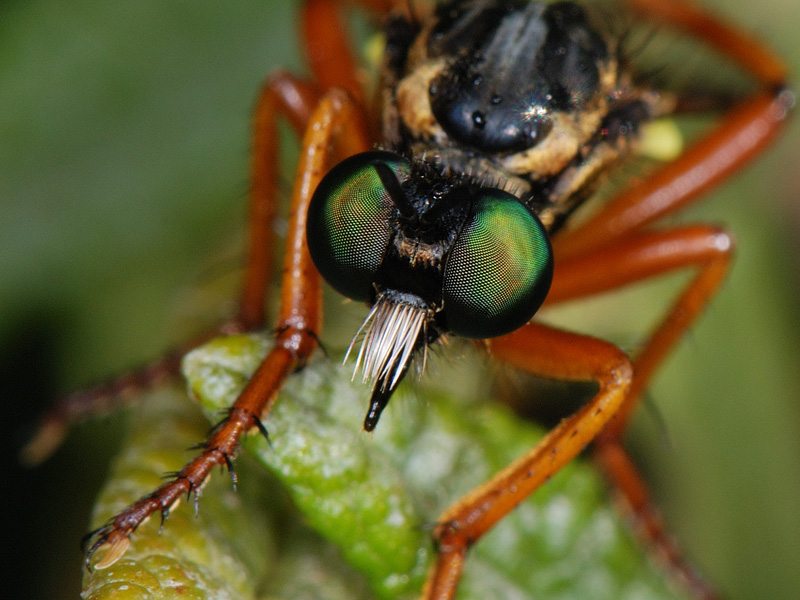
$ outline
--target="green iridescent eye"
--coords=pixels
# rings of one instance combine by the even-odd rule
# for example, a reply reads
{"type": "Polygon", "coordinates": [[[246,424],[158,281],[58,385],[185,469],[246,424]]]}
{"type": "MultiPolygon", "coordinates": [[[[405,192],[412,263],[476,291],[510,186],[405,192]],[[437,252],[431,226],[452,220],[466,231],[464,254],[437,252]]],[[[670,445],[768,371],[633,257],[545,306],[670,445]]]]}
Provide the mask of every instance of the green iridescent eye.
{"type": "Polygon", "coordinates": [[[455,334],[471,338],[484,338],[495,337],[515,330],[529,320],[541,305],[550,287],[553,269],[552,253],[547,233],[539,219],[513,196],[499,190],[489,190],[477,200],[476,209],[451,249],[445,269],[443,287],[444,313],[448,329],[455,334]]]}
{"type": "Polygon", "coordinates": [[[396,210],[391,194],[400,189],[400,182],[408,177],[410,166],[402,157],[389,152],[373,151],[353,156],[338,164],[321,181],[310,202],[307,225],[307,242],[315,266],[326,281],[339,292],[354,300],[369,301],[374,275],[380,264],[391,235],[390,221],[396,210]]]}

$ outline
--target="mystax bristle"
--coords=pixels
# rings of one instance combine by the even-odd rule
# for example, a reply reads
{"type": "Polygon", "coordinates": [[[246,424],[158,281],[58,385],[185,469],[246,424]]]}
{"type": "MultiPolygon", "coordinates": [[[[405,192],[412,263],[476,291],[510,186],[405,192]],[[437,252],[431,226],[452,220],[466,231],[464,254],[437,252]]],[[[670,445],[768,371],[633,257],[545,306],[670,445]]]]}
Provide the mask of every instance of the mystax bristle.
{"type": "Polygon", "coordinates": [[[426,347],[426,328],[429,316],[427,310],[422,306],[397,300],[385,294],[380,296],[351,343],[345,361],[359,337],[363,337],[356,361],[353,377],[362,368],[362,381],[374,387],[381,386],[382,391],[392,390],[399,382],[405,372],[416,348],[421,343],[424,354],[426,347]]]}

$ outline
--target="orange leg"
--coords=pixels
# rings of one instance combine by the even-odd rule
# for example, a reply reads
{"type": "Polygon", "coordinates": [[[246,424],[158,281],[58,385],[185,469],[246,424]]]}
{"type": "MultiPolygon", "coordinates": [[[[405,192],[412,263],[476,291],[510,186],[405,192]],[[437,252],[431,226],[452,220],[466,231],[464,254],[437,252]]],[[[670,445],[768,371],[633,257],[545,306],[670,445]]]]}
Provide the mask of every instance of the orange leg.
{"type": "Polygon", "coordinates": [[[718,597],[692,570],[670,541],[651,503],[643,482],[619,440],[640,395],[662,360],[718,290],[730,264],[732,241],[726,233],[702,226],[655,233],[639,232],[645,226],[697,199],[702,193],[726,179],[766,148],[781,128],[795,97],[784,88],[785,70],[781,62],[756,41],[723,24],[700,9],[683,2],[666,3],[649,0],[630,0],[634,10],[695,35],[732,58],[754,76],[764,91],[744,101],[724,116],[719,126],[699,140],[677,160],[615,198],[592,219],[552,240],[556,258],[555,279],[547,302],[554,303],[615,288],[677,268],[695,266],[699,273],[680,295],[635,361],[635,374],[610,404],[618,413],[601,432],[609,416],[590,412],[599,403],[609,400],[610,386],[591,366],[599,364],[583,354],[592,342],[576,339],[561,356],[550,340],[533,335],[533,325],[487,344],[494,355],[521,368],[550,377],[569,379],[591,378],[600,382],[600,391],[587,406],[554,429],[540,445],[454,505],[443,516],[436,534],[440,554],[425,591],[424,598],[453,598],[468,547],[543,481],[538,478],[543,471],[550,475],[580,450],[571,441],[592,430],[597,437],[597,457],[622,493],[651,544],[698,598],[718,597]],[[547,363],[554,356],[567,363],[547,363]]]}
{"type": "Polygon", "coordinates": [[[714,18],[696,5],[684,2],[661,2],[653,0],[627,0],[634,11],[695,36],[735,61],[755,79],[763,91],[741,102],[723,118],[719,125],[689,148],[682,156],[644,181],[625,191],[585,224],[553,240],[557,261],[556,279],[549,303],[606,290],[663,271],[693,264],[702,269],[678,299],[635,360],[636,376],[618,418],[597,438],[595,456],[629,508],[638,529],[651,548],[696,597],[709,599],[718,597],[678,552],[650,500],[645,484],[620,442],[625,428],[642,392],[661,362],[720,287],[730,262],[730,239],[708,230],[706,251],[702,249],[703,233],[678,235],[673,241],[679,242],[679,248],[652,246],[652,260],[635,250],[649,236],[669,236],[678,234],[636,234],[642,227],[695,201],[701,194],[728,177],[764,150],[781,130],[795,97],[785,88],[786,69],[782,62],[758,41],[714,18]]]}
{"type": "Polygon", "coordinates": [[[650,496],[647,485],[630,456],[623,446],[620,439],[601,434],[594,446],[594,457],[615,489],[622,508],[630,517],[633,530],[647,546],[649,552],[657,564],[665,565],[673,579],[695,598],[702,600],[719,600],[722,596],[707,582],[703,576],[686,558],[671,536],[659,512],[650,496]]]}
{"type": "Polygon", "coordinates": [[[249,213],[249,249],[237,320],[244,330],[262,327],[265,321],[267,291],[271,282],[273,247],[273,226],[277,204],[277,162],[278,157],[277,120],[279,116],[285,117],[297,134],[301,136],[321,95],[314,86],[280,70],[273,74],[263,87],[257,104],[254,127],[252,170],[252,183],[249,213]]]}
{"type": "Polygon", "coordinates": [[[22,459],[29,464],[35,464],[47,458],[58,446],[71,425],[93,415],[110,411],[124,405],[140,391],[155,386],[178,373],[183,354],[218,335],[244,331],[264,327],[266,289],[271,280],[272,266],[272,228],[276,207],[276,174],[277,150],[276,117],[284,116],[301,136],[320,95],[312,85],[285,73],[277,72],[267,81],[260,94],[254,125],[249,244],[249,252],[239,310],[235,319],[198,337],[149,364],[88,389],[79,390],[58,399],[53,406],[41,419],[35,435],[22,451],[22,459]]]}
{"type": "Polygon", "coordinates": [[[717,127],[699,139],[676,160],[619,195],[602,210],[579,227],[557,236],[552,243],[557,258],[566,258],[602,245],[624,234],[641,228],[668,214],[681,209],[721,182],[733,175],[767,148],[781,130],[794,103],[794,96],[786,87],[786,69],[782,62],[758,41],[723,23],[700,8],[685,1],[627,0],[634,10],[648,18],[682,30],[719,50],[752,75],[761,88],[761,92],[741,102],[723,117],[717,127]]]}
{"type": "Polygon", "coordinates": [[[375,15],[384,15],[394,8],[404,8],[406,3],[395,0],[305,0],[302,5],[301,22],[301,31],[307,60],[317,80],[324,89],[339,88],[346,90],[363,105],[365,104],[363,81],[359,80],[357,64],[347,32],[342,22],[343,7],[348,4],[355,4],[375,15]]]}
{"type": "Polygon", "coordinates": [[[628,394],[616,417],[597,438],[594,445],[596,458],[621,496],[633,519],[637,530],[648,544],[650,550],[695,597],[709,600],[719,597],[680,553],[666,530],[658,512],[651,502],[644,482],[621,443],[625,428],[643,392],[659,365],[717,292],[724,279],[732,258],[732,238],[722,230],[705,226],[692,226],[660,232],[637,233],[591,253],[558,262],[550,301],[557,302],[609,290],[678,268],[695,267],[700,271],[678,297],[635,360],[635,375],[628,394]]]}
{"type": "MultiPolygon", "coordinates": [[[[368,149],[371,144],[360,106],[361,93],[354,74],[354,61],[337,15],[341,7],[336,3],[308,0],[304,6],[303,21],[308,37],[324,43],[310,50],[311,61],[323,89],[337,86],[322,96],[317,86],[281,72],[272,75],[262,90],[257,107],[254,130],[253,186],[251,192],[250,223],[250,246],[244,284],[237,317],[229,329],[244,330],[260,327],[264,321],[266,292],[270,281],[273,238],[271,228],[276,210],[277,117],[285,116],[296,131],[305,131],[292,198],[285,255],[281,278],[281,294],[274,347],[254,374],[226,417],[214,430],[203,446],[203,452],[187,464],[170,481],[126,509],[90,535],[86,563],[90,567],[93,554],[101,547],[109,547],[108,553],[94,566],[101,568],[113,564],[125,551],[134,530],[153,513],[160,512],[164,519],[183,494],[197,493],[215,465],[226,465],[232,474],[232,460],[238,449],[242,435],[254,427],[264,431],[260,420],[270,409],[285,379],[303,365],[316,348],[322,317],[320,280],[307,249],[305,238],[307,207],[313,192],[333,161],[368,149]],[[329,72],[327,68],[335,57],[345,65],[329,72]]],[[[388,10],[388,2],[361,0],[360,4],[375,10],[388,10]]]]}
{"type": "MultiPolygon", "coordinates": [[[[57,399],[51,409],[41,418],[34,435],[21,452],[21,459],[27,464],[37,464],[45,459],[57,448],[72,425],[94,415],[112,411],[133,401],[138,392],[154,387],[178,373],[182,357],[186,352],[219,335],[261,328],[265,322],[267,292],[273,271],[272,250],[272,230],[276,208],[277,157],[278,153],[276,117],[286,118],[296,133],[302,135],[323,90],[337,88],[348,90],[358,101],[363,101],[363,89],[356,76],[356,63],[340,18],[343,2],[305,0],[302,16],[309,58],[318,84],[302,80],[282,71],[274,73],[261,89],[255,113],[249,219],[249,243],[245,276],[237,314],[233,320],[198,337],[146,365],[89,388],[79,390],[57,399]]],[[[376,14],[384,14],[392,6],[388,0],[353,0],[376,14]]]]}
{"type": "MultiPolygon", "coordinates": [[[[287,73],[280,71],[272,75],[262,90],[257,107],[254,128],[254,149],[252,169],[253,184],[249,217],[250,229],[250,250],[237,321],[245,329],[260,327],[264,321],[266,292],[270,283],[272,248],[272,224],[276,210],[277,144],[276,116],[285,116],[295,131],[301,136],[323,90],[340,89],[349,93],[351,99],[364,107],[363,86],[357,75],[357,63],[342,20],[344,0],[305,0],[302,5],[301,26],[307,58],[314,75],[314,83],[305,82],[287,73]]],[[[385,15],[393,6],[392,0],[350,0],[375,15],[385,15]]],[[[346,151],[339,154],[342,159],[347,155],[346,151]]]]}
{"type": "Polygon", "coordinates": [[[556,263],[554,279],[548,301],[552,304],[611,290],[679,268],[697,267],[700,271],[675,302],[635,360],[636,375],[629,395],[617,418],[603,435],[619,436],[624,430],[636,402],[660,363],[717,292],[726,274],[732,258],[733,241],[730,235],[719,229],[707,226],[688,226],[665,231],[645,232],[634,234],[592,252],[556,263]]]}
{"type": "Polygon", "coordinates": [[[783,61],[771,52],[761,41],[738,28],[729,25],[690,0],[625,0],[628,6],[646,20],[657,22],[682,30],[696,39],[703,40],[709,45],[734,61],[743,69],[752,75],[763,88],[782,88],[786,86],[787,69],[783,61]]]}
{"type": "Polygon", "coordinates": [[[333,147],[341,154],[351,154],[364,150],[369,144],[361,117],[354,103],[342,91],[334,90],[324,96],[313,114],[304,138],[292,200],[286,256],[282,276],[283,285],[274,347],[252,377],[244,391],[231,408],[227,417],[213,432],[204,445],[202,453],[190,462],[170,481],[117,515],[106,525],[92,534],[86,560],[89,567],[95,550],[108,545],[110,550],[95,566],[102,568],[113,564],[127,549],[130,534],[153,513],[160,512],[164,519],[183,494],[191,494],[201,487],[215,465],[225,465],[230,469],[242,435],[254,427],[262,428],[260,420],[270,409],[277,393],[287,376],[303,364],[315,349],[322,316],[320,282],[305,243],[305,217],[309,200],[320,179],[330,165],[333,147]]]}
{"type": "Polygon", "coordinates": [[[624,400],[633,377],[631,363],[622,351],[610,344],[590,337],[569,333],[538,324],[531,323],[511,334],[484,342],[494,356],[514,366],[533,373],[570,381],[595,381],[601,389],[589,403],[555,428],[534,448],[452,506],[442,514],[434,534],[438,549],[438,556],[423,593],[423,599],[453,599],[468,548],[518,504],[525,499],[579,453],[612,418],[624,400]]]}
{"type": "MultiPolygon", "coordinates": [[[[614,440],[623,429],[637,398],[657,364],[718,289],[730,261],[732,242],[727,234],[715,228],[696,226],[667,231],[636,234],[594,253],[558,263],[549,300],[554,303],[612,289],[678,268],[698,267],[700,272],[679,298],[640,356],[633,375],[623,354],[610,344],[532,324],[510,335],[486,342],[489,351],[499,359],[536,374],[564,380],[594,380],[600,384],[600,391],[582,410],[560,424],[539,445],[489,481],[462,499],[442,515],[436,534],[440,555],[425,598],[451,598],[458,580],[467,548],[506,514],[594,439],[603,447],[603,440],[614,440]]],[[[674,548],[670,548],[671,564],[685,577],[690,571],[674,548]]],[[[668,539],[660,527],[658,536],[649,536],[659,541],[668,539]]],[[[643,510],[649,509],[649,503],[642,501],[636,505],[643,510]]],[[[640,484],[637,497],[647,499],[640,484]]],[[[632,498],[635,487],[624,487],[632,498]]],[[[657,546],[663,554],[666,541],[657,546]]],[[[650,518],[647,523],[652,528],[656,521],[650,518]]]]}

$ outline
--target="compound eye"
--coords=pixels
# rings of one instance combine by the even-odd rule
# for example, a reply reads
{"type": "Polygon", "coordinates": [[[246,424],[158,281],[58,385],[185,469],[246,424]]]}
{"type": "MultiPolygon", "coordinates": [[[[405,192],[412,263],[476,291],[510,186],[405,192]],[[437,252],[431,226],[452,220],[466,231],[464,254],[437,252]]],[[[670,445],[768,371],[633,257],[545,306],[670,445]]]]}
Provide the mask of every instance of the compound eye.
{"type": "Polygon", "coordinates": [[[321,181],[310,201],[307,224],[307,242],[313,262],[322,276],[331,286],[344,295],[357,301],[369,301],[374,275],[380,265],[392,232],[391,221],[397,211],[391,194],[401,193],[401,182],[409,177],[410,165],[401,157],[390,152],[372,151],[353,156],[335,166],[321,181]]]}
{"type": "Polygon", "coordinates": [[[476,209],[460,233],[452,248],[445,268],[443,287],[443,315],[448,329],[455,334],[470,338],[491,338],[511,332],[530,320],[543,302],[551,284],[553,268],[552,252],[546,230],[538,218],[513,196],[500,190],[487,190],[476,200],[476,209]]]}

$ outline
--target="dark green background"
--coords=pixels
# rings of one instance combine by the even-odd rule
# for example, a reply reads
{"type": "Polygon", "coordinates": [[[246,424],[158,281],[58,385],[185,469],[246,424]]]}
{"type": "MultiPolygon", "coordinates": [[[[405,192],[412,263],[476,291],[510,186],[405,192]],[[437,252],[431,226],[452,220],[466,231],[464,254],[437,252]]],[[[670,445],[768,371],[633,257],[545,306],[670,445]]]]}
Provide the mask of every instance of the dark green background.
{"type": "MultiPolygon", "coordinates": [[[[0,399],[4,465],[0,491],[4,499],[3,566],[16,597],[74,598],[78,589],[80,555],[76,546],[121,425],[114,417],[77,429],[63,449],[44,466],[30,472],[17,467],[14,456],[34,418],[53,394],[147,359],[218,316],[241,259],[240,243],[247,187],[248,129],[254,95],[265,74],[278,65],[298,67],[292,5],[284,2],[162,2],[106,3],[89,0],[69,2],[41,1],[0,3],[0,399]]],[[[691,213],[695,218],[728,225],[739,241],[738,260],[722,294],[659,376],[649,396],[665,422],[667,442],[645,414],[636,437],[670,523],[692,555],[731,598],[795,598],[800,580],[796,567],[800,552],[800,408],[797,229],[800,225],[800,185],[797,174],[800,137],[797,120],[772,153],[691,213]]],[[[715,0],[719,9],[767,40],[797,68],[800,63],[795,37],[800,8],[794,0],[727,3],[715,0]]],[[[614,316],[602,318],[607,332],[636,335],[628,321],[666,301],[664,286],[657,286],[644,293],[601,299],[599,309],[619,307],[614,316]]],[[[566,317],[578,328],[595,311],[566,317]]]]}

